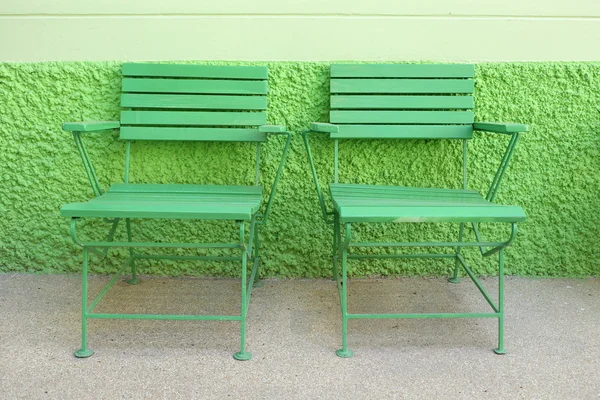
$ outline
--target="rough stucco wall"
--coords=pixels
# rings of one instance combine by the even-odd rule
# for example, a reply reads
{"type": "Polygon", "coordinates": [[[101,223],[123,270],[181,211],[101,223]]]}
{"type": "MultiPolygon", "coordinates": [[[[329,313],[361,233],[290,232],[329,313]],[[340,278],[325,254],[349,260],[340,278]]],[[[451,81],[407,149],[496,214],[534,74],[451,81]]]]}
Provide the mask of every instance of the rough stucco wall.
{"type": "MultiPolygon", "coordinates": [[[[597,241],[600,236],[599,164],[600,98],[600,64],[591,63],[489,63],[476,66],[476,119],[531,123],[532,131],[523,135],[497,199],[500,203],[521,205],[530,219],[521,225],[516,243],[507,250],[508,274],[551,276],[600,275],[600,257],[597,241]]],[[[65,202],[84,201],[92,195],[70,135],[59,128],[64,121],[119,119],[120,62],[67,63],[0,64],[0,177],[2,184],[0,232],[0,271],[65,272],[80,270],[80,249],[71,242],[67,222],[57,211],[65,202]]],[[[300,136],[296,134],[280,184],[269,225],[263,231],[263,276],[308,277],[329,276],[330,228],[320,219],[318,205],[300,136]]],[[[341,181],[456,187],[460,184],[460,146],[459,142],[423,141],[357,141],[341,143],[341,181]]],[[[251,184],[253,177],[253,149],[243,144],[135,143],[132,154],[132,178],[138,182],[197,182],[251,184]]],[[[270,67],[269,122],[283,124],[297,133],[314,120],[326,121],[328,109],[328,63],[283,62],[279,63],[253,63],[270,67]]],[[[133,228],[136,239],[208,240],[216,232],[223,241],[236,237],[233,224],[172,223],[136,220],[133,228]]],[[[486,191],[508,140],[505,135],[478,134],[469,144],[470,187],[486,191]]],[[[122,179],[124,146],[115,133],[87,135],[86,142],[104,187],[122,179]]],[[[455,239],[458,226],[406,225],[356,226],[356,237],[442,239],[455,239]]],[[[406,274],[432,275],[445,273],[449,262],[414,260],[351,263],[353,275],[406,274]]],[[[229,263],[176,263],[140,262],[142,273],[163,274],[234,275],[239,268],[229,263]]],[[[332,146],[328,139],[313,136],[313,148],[323,182],[332,177],[332,146]]],[[[271,141],[263,153],[263,181],[267,184],[273,179],[283,138],[271,141]]],[[[100,273],[114,271],[126,254],[119,250],[101,263],[93,256],[93,271],[100,273]]],[[[474,249],[465,251],[481,275],[496,272],[496,257],[481,261],[474,249]]],[[[97,238],[105,225],[97,221],[84,224],[84,232],[97,238]]],[[[493,227],[484,231],[499,238],[506,238],[506,230],[493,227]]]]}

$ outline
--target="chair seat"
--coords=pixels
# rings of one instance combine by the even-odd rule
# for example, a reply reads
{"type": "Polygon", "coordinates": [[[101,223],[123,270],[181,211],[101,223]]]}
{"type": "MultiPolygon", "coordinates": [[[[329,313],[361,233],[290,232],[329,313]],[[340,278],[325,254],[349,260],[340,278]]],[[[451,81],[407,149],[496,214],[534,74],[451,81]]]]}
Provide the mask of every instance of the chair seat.
{"type": "Polygon", "coordinates": [[[521,222],[527,218],[524,212],[519,206],[508,206],[494,204],[484,199],[477,191],[456,189],[415,188],[408,187],[346,184],[338,184],[332,183],[329,188],[335,208],[340,216],[340,222],[344,223],[351,222],[521,222]]]}
{"type": "Polygon", "coordinates": [[[233,186],[211,185],[171,184],[115,184],[106,193],[87,202],[67,204],[61,208],[61,215],[67,217],[133,218],[142,218],[159,219],[163,218],[176,219],[233,220],[250,220],[258,210],[261,204],[263,188],[259,186],[233,186]]]}

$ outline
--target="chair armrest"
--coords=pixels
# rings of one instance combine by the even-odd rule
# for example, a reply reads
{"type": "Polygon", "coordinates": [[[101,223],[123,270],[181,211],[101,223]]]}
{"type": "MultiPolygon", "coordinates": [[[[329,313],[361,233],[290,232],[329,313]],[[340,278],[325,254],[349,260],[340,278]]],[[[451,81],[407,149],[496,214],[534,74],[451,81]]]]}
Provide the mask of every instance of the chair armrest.
{"type": "Polygon", "coordinates": [[[473,124],[473,129],[480,131],[500,133],[509,134],[516,133],[525,132],[529,131],[529,125],[525,124],[512,123],[494,122],[477,122],[473,124]]]}
{"type": "Polygon", "coordinates": [[[62,124],[62,128],[66,131],[77,132],[92,132],[106,130],[115,129],[120,127],[120,121],[86,121],[84,122],[66,122],[62,124]]]}
{"type": "Polygon", "coordinates": [[[262,133],[286,133],[286,127],[282,125],[262,125],[257,129],[262,133]]]}
{"type": "Polygon", "coordinates": [[[282,125],[261,125],[259,128],[259,132],[276,135],[287,135],[283,149],[279,165],[272,185],[268,201],[261,219],[259,223],[265,224],[267,223],[271,208],[276,192],[278,182],[285,165],[286,160],[292,137],[292,133],[286,130],[286,127],[282,125]]]}
{"type": "Polygon", "coordinates": [[[325,199],[319,181],[309,142],[309,134],[314,132],[319,133],[336,133],[340,130],[338,126],[328,123],[323,123],[315,122],[311,124],[310,128],[302,132],[302,136],[305,147],[308,160],[316,190],[318,199],[322,213],[322,217],[326,223],[334,223],[327,218],[334,212],[329,212],[325,203],[325,199]]]}
{"type": "Polygon", "coordinates": [[[329,133],[338,133],[340,128],[336,125],[328,123],[314,122],[313,122],[310,127],[310,131],[316,132],[329,133]]]}
{"type": "Polygon", "coordinates": [[[82,133],[104,131],[119,128],[121,123],[118,121],[85,121],[83,122],[66,122],[62,124],[63,130],[72,132],[76,147],[82,160],[86,174],[90,183],[93,192],[96,197],[100,196],[104,193],[100,184],[93,165],[82,139],[82,133]]]}

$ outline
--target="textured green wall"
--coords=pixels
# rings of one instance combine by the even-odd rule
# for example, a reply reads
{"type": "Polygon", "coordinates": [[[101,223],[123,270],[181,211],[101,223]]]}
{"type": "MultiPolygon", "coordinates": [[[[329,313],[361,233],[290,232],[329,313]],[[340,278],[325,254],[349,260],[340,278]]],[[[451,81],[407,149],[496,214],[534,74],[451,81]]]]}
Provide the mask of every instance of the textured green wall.
{"type": "MultiPolygon", "coordinates": [[[[476,119],[531,123],[532,131],[523,135],[497,200],[501,203],[522,205],[530,219],[522,224],[515,244],[507,250],[507,270],[508,274],[551,276],[600,275],[600,171],[600,65],[596,63],[487,63],[476,66],[476,119]]],[[[83,201],[92,195],[70,135],[59,128],[64,121],[118,119],[121,63],[113,62],[0,64],[0,213],[0,271],[56,272],[79,271],[80,251],[70,240],[67,221],[57,213],[64,202],[83,201]]],[[[319,209],[300,136],[295,135],[269,225],[263,232],[264,276],[309,277],[329,276],[330,230],[319,217],[319,209]]],[[[458,187],[460,180],[460,143],[451,142],[402,141],[341,142],[341,181],[458,187]]],[[[173,182],[252,183],[252,150],[244,144],[136,144],[133,148],[132,170],[134,182],[173,182]]],[[[269,122],[284,124],[297,133],[313,121],[327,121],[328,104],[328,63],[267,63],[270,69],[269,122]]],[[[507,142],[505,135],[478,134],[469,144],[470,187],[482,190],[487,189],[507,142]]],[[[206,239],[216,231],[225,240],[235,235],[233,225],[186,223],[182,225],[140,220],[134,224],[134,235],[139,238],[206,239]]],[[[122,178],[124,146],[115,133],[88,135],[87,143],[104,187],[122,178]]],[[[357,226],[357,237],[446,238],[456,238],[457,226],[412,225],[357,226]]],[[[365,261],[351,273],[358,275],[401,274],[435,275],[444,273],[448,263],[421,261],[365,261]]],[[[165,274],[232,275],[238,269],[229,264],[147,263],[143,263],[143,273],[165,274]]],[[[326,138],[314,137],[314,152],[323,181],[332,176],[332,145],[326,138]]],[[[267,182],[273,177],[283,141],[276,139],[268,144],[263,161],[263,179],[267,182]]],[[[466,252],[480,274],[494,274],[495,260],[478,261],[475,251],[466,252]]],[[[123,251],[94,266],[94,272],[112,272],[122,259],[123,251]]],[[[89,233],[103,225],[92,221],[83,227],[89,233]]],[[[492,228],[485,231],[504,239],[505,231],[492,228]]]]}

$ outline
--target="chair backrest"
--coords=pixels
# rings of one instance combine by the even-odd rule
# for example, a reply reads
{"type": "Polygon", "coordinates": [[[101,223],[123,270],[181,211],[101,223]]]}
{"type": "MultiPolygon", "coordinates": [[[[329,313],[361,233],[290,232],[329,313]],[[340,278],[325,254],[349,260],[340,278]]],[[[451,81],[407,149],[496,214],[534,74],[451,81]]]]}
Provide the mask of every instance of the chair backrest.
{"type": "Polygon", "coordinates": [[[332,65],[330,84],[330,122],[339,126],[339,132],[331,134],[331,138],[394,139],[467,139],[472,138],[474,74],[474,66],[465,64],[399,64],[355,65],[332,65]]]}
{"type": "Polygon", "coordinates": [[[258,132],[257,127],[266,123],[266,117],[268,82],[268,68],[260,66],[233,66],[124,63],[122,67],[122,85],[121,106],[126,109],[121,112],[121,121],[120,138],[126,140],[207,141],[226,141],[261,142],[266,140],[265,133],[258,132]]]}

